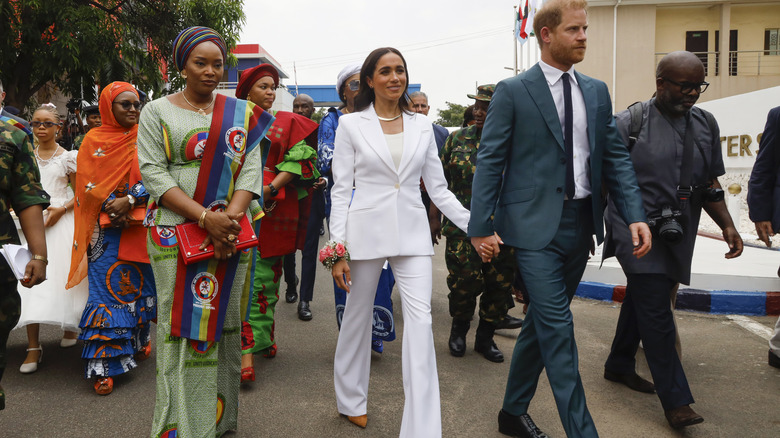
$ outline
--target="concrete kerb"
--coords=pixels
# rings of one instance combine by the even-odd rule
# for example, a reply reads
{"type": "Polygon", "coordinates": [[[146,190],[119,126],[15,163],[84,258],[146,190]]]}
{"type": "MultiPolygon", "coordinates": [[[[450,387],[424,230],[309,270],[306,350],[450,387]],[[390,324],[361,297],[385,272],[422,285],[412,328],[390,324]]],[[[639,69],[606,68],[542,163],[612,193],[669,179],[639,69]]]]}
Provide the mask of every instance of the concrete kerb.
{"type": "MultiPolygon", "coordinates": [[[[676,309],[681,310],[717,314],[736,314],[756,316],[775,315],[780,315],[780,291],[749,291],[715,290],[710,291],[691,288],[680,288],[677,298],[676,309]]],[[[625,286],[586,281],[582,281],[577,290],[576,295],[585,298],[603,301],[622,302],[625,295],[625,286]]]]}

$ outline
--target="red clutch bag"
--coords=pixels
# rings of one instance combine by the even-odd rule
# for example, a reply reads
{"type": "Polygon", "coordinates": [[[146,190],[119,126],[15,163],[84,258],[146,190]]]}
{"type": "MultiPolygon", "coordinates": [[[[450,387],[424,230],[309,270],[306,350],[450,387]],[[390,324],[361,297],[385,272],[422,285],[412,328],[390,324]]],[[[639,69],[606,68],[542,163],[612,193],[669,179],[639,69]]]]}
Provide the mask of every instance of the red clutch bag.
{"type": "MultiPolygon", "coordinates": [[[[209,259],[214,257],[214,248],[212,244],[203,249],[198,249],[208,235],[208,232],[198,226],[197,222],[187,222],[176,226],[176,234],[181,256],[186,265],[209,259]]],[[[235,244],[237,251],[258,246],[259,242],[255,233],[247,216],[245,214],[240,221],[241,231],[236,237],[235,244]]]]}

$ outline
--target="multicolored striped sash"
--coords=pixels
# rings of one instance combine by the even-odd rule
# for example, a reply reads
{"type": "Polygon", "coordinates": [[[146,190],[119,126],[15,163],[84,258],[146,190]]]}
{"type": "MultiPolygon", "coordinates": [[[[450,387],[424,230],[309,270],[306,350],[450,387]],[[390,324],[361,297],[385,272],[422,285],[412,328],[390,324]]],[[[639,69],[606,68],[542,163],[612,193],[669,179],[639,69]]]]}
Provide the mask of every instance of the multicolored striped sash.
{"type": "MultiPolygon", "coordinates": [[[[263,148],[263,158],[267,155],[268,141],[265,136],[275,118],[259,107],[245,101],[217,94],[208,138],[206,143],[193,199],[214,211],[224,211],[232,197],[236,181],[244,164],[245,157],[256,147],[263,148]]],[[[171,318],[171,335],[201,341],[220,341],[225,315],[241,254],[237,254],[225,261],[211,259],[186,266],[180,256],[178,260],[171,318]]]]}
{"type": "Polygon", "coordinates": [[[19,121],[10,117],[0,115],[0,121],[6,122],[23,131],[27,134],[31,142],[33,141],[33,133],[19,121]]]}

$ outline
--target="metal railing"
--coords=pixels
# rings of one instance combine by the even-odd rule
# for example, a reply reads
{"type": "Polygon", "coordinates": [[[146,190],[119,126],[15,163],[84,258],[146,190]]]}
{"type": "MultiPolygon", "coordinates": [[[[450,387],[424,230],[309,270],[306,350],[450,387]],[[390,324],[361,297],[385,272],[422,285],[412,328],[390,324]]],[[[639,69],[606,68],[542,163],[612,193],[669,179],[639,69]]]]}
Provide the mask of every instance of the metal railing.
{"type": "Polygon", "coordinates": [[[236,89],[238,84],[238,82],[220,82],[217,87],[218,90],[236,89]]]}
{"type": "MultiPolygon", "coordinates": [[[[729,76],[759,76],[780,75],[780,51],[760,50],[738,50],[736,51],[729,51],[729,58],[727,72],[729,76]]],[[[722,74],[720,63],[720,52],[708,51],[710,52],[691,52],[700,57],[705,67],[705,76],[717,76],[722,74]]],[[[668,53],[664,53],[656,52],[655,57],[656,66],[660,59],[668,53]]]]}

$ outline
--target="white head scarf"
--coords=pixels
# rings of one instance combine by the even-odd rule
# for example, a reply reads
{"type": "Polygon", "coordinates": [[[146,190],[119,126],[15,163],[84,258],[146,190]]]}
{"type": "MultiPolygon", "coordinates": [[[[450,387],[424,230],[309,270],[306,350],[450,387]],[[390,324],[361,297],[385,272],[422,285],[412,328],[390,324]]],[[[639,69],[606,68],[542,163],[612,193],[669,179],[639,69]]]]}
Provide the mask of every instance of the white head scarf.
{"type": "Polygon", "coordinates": [[[337,77],[337,81],[336,88],[340,98],[341,90],[346,80],[350,77],[361,72],[362,63],[354,63],[347,66],[341,70],[337,77]]]}

